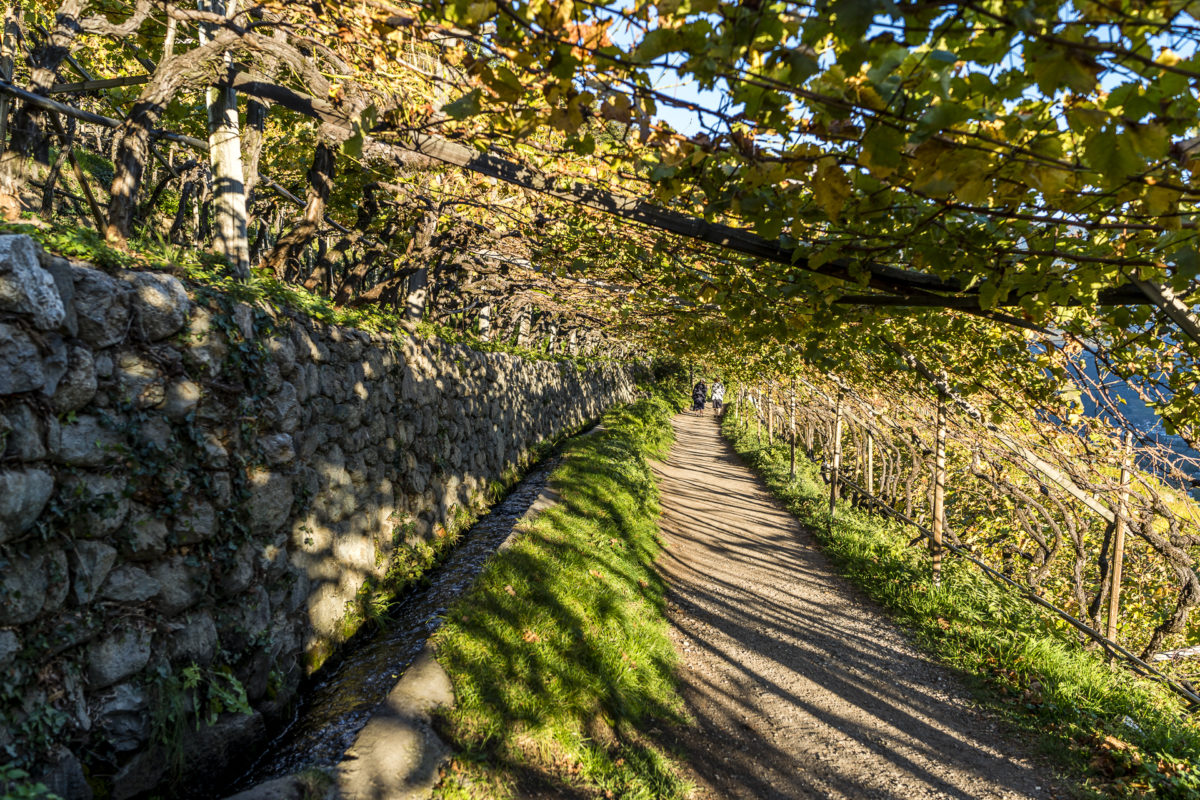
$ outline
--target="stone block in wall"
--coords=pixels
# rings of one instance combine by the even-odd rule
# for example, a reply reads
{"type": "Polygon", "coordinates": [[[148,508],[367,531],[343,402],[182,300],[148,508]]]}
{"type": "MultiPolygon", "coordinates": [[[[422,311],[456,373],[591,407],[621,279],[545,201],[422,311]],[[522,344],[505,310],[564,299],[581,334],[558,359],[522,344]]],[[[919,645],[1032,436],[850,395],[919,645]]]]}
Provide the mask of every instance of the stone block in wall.
{"type": "Polygon", "coordinates": [[[55,796],[68,800],[91,800],[93,793],[79,759],[71,751],[64,747],[58,747],[36,773],[33,778],[44,787],[49,796],[55,796]]]}
{"type": "Polygon", "coordinates": [[[116,685],[94,696],[91,705],[91,709],[97,731],[102,734],[106,743],[118,753],[127,753],[135,751],[144,746],[150,737],[150,705],[146,690],[135,682],[131,681],[116,685]]]}
{"type": "Polygon", "coordinates": [[[78,320],[74,306],[74,276],[70,262],[64,258],[41,251],[38,256],[40,264],[45,271],[51,275],[60,299],[64,308],[64,318],[59,328],[71,337],[78,337],[78,320]]]}
{"type": "Polygon", "coordinates": [[[130,505],[129,499],[125,495],[127,478],[114,474],[81,474],[71,476],[63,481],[63,496],[76,520],[78,527],[75,533],[86,533],[94,538],[106,536],[121,528],[127,517],[130,505]]]}
{"type": "Polygon", "coordinates": [[[320,375],[318,367],[310,362],[297,366],[296,371],[292,377],[292,381],[296,387],[298,400],[303,403],[307,402],[320,393],[320,375]]]}
{"type": "Polygon", "coordinates": [[[84,414],[76,417],[74,421],[61,425],[59,448],[55,459],[70,466],[99,467],[118,459],[121,449],[125,444],[124,437],[110,425],[104,423],[98,415],[84,414]]]}
{"type": "Polygon", "coordinates": [[[198,384],[187,378],[182,378],[173,381],[166,386],[164,394],[163,412],[171,419],[178,422],[184,420],[195,411],[202,396],[202,390],[198,384]]]}
{"type": "Polygon", "coordinates": [[[165,382],[162,374],[154,363],[135,351],[126,350],[119,353],[114,360],[114,376],[117,383],[118,399],[140,409],[145,409],[162,405],[165,399],[165,382]]]}
{"type": "Polygon", "coordinates": [[[40,390],[46,385],[47,377],[42,363],[40,351],[28,333],[13,325],[0,323],[0,396],[40,390]]]}
{"type": "Polygon", "coordinates": [[[217,628],[212,616],[209,612],[201,610],[189,613],[179,620],[168,624],[164,649],[168,659],[174,663],[188,664],[193,663],[205,666],[211,663],[218,651],[220,643],[217,628]]]}
{"type": "Polygon", "coordinates": [[[41,634],[45,637],[46,647],[43,655],[47,658],[52,658],[66,651],[92,640],[99,633],[98,626],[104,623],[89,613],[81,610],[73,610],[52,615],[52,623],[41,626],[41,634]]]}
{"type": "Polygon", "coordinates": [[[277,391],[283,381],[283,376],[278,366],[272,360],[263,360],[258,365],[258,369],[255,378],[255,383],[256,387],[268,393],[277,391]]]}
{"type": "Polygon", "coordinates": [[[245,690],[249,703],[256,703],[264,698],[269,691],[271,671],[273,667],[273,661],[269,650],[265,648],[258,648],[248,657],[242,661],[235,673],[245,690]]]}
{"type": "Polygon", "coordinates": [[[290,376],[297,367],[297,358],[296,347],[293,340],[285,336],[275,336],[267,339],[264,343],[265,348],[284,377],[290,376]]]}
{"type": "Polygon", "coordinates": [[[59,546],[45,548],[43,557],[48,580],[46,598],[40,613],[47,614],[61,608],[69,592],[69,568],[68,561],[65,551],[59,546]]]}
{"type": "Polygon", "coordinates": [[[21,652],[21,643],[19,638],[16,633],[12,631],[5,630],[0,632],[0,668],[6,668],[14,660],[16,655],[21,652]]]}
{"type": "Polygon", "coordinates": [[[271,426],[282,432],[293,433],[299,427],[302,414],[298,392],[296,387],[292,382],[281,382],[279,388],[269,396],[263,409],[264,417],[271,426]]]}
{"type": "Polygon", "coordinates": [[[296,324],[292,330],[292,339],[296,349],[297,356],[299,360],[317,363],[322,363],[329,360],[329,353],[328,346],[323,342],[318,341],[303,324],[296,324]]]}
{"type": "Polygon", "coordinates": [[[232,480],[228,471],[210,471],[207,476],[208,492],[214,503],[220,508],[228,507],[232,502],[232,480]]]}
{"type": "Polygon", "coordinates": [[[278,530],[290,516],[294,496],[291,476],[278,471],[254,470],[248,476],[249,495],[245,508],[251,530],[257,533],[273,533],[278,530]]]}
{"type": "Polygon", "coordinates": [[[127,523],[120,539],[121,554],[124,558],[132,560],[150,560],[162,555],[167,551],[169,527],[161,515],[140,504],[131,502],[127,523]]]}
{"type": "Polygon", "coordinates": [[[56,413],[63,414],[84,408],[96,394],[98,382],[92,351],[86,347],[76,346],[69,349],[67,368],[52,397],[51,404],[56,413]]]}
{"type": "Polygon", "coordinates": [[[215,589],[224,596],[231,596],[239,594],[247,590],[251,585],[255,576],[256,548],[253,544],[245,543],[239,547],[233,556],[223,567],[215,577],[215,589]]]}
{"type": "Polygon", "coordinates": [[[88,677],[90,686],[94,689],[104,688],[134,675],[141,671],[150,660],[152,635],[148,628],[137,622],[123,622],[112,632],[91,644],[88,649],[88,677]]]}
{"type": "Polygon", "coordinates": [[[96,269],[73,265],[72,272],[74,283],[74,307],[78,321],[79,337],[95,348],[104,348],[117,343],[125,338],[130,328],[131,316],[128,285],[96,269]]]}
{"type": "Polygon", "coordinates": [[[229,350],[226,335],[219,327],[212,311],[202,306],[194,306],[191,310],[186,329],[186,338],[188,345],[183,354],[185,362],[204,371],[211,376],[219,375],[229,350]]]}
{"type": "Polygon", "coordinates": [[[144,340],[153,342],[167,338],[179,332],[186,323],[190,300],[181,282],[173,276],[155,272],[134,272],[122,276],[132,284],[131,301],[134,328],[144,340]]]}
{"type": "Polygon", "coordinates": [[[123,603],[138,603],[146,601],[158,595],[161,591],[161,584],[141,568],[126,564],[118,567],[111,572],[98,593],[103,599],[123,603]]]}
{"type": "Polygon", "coordinates": [[[265,638],[271,623],[271,602],[265,587],[259,586],[239,597],[235,603],[223,609],[218,624],[221,645],[226,651],[236,653],[245,651],[254,643],[260,642],[265,638]]]}
{"type": "Polygon", "coordinates": [[[155,601],[155,605],[164,615],[173,616],[198,604],[204,597],[208,586],[209,576],[206,569],[184,556],[177,555],[154,563],[149,569],[150,574],[160,583],[161,590],[155,601]]]}
{"type": "Polygon", "coordinates": [[[131,431],[133,441],[136,446],[162,454],[169,452],[174,439],[174,432],[168,420],[164,416],[152,415],[147,415],[131,431]]]}
{"type": "Polygon", "coordinates": [[[211,469],[220,470],[229,466],[229,452],[219,436],[214,431],[207,431],[202,434],[201,443],[201,457],[203,465],[211,469]]]}
{"type": "Polygon", "coordinates": [[[188,544],[211,538],[217,531],[217,524],[216,511],[212,504],[205,501],[193,499],[184,510],[176,514],[172,528],[177,542],[181,544],[188,544]]]}
{"type": "Polygon", "coordinates": [[[112,778],[111,793],[111,800],[128,800],[147,793],[159,785],[166,775],[170,760],[160,745],[152,745],[151,747],[138,753],[123,765],[112,778]]]}
{"type": "Polygon", "coordinates": [[[340,364],[332,363],[321,364],[319,371],[319,394],[336,402],[343,402],[349,398],[350,394],[345,371],[340,364]]]}
{"type": "Polygon", "coordinates": [[[258,451],[267,464],[273,466],[284,466],[292,463],[297,458],[292,436],[286,433],[276,433],[257,438],[257,445],[258,451]]]}
{"type": "Polygon", "coordinates": [[[69,581],[65,554],[59,548],[45,548],[10,556],[0,573],[0,626],[20,625],[33,621],[41,613],[52,609],[60,605],[69,581]]]}
{"type": "Polygon", "coordinates": [[[341,627],[346,614],[346,602],[354,596],[353,592],[346,594],[340,582],[332,580],[314,581],[307,598],[306,607],[306,615],[309,627],[305,634],[305,650],[310,650],[320,642],[341,641],[341,627]]]}
{"type": "Polygon", "coordinates": [[[66,314],[64,305],[53,277],[42,265],[38,256],[38,246],[27,235],[0,235],[0,310],[29,316],[35,327],[44,331],[57,329],[64,321],[66,314]]]}
{"type": "Polygon", "coordinates": [[[43,469],[22,469],[0,470],[0,543],[22,533],[31,527],[47,503],[53,492],[55,482],[51,473],[43,469]]]}
{"type": "Polygon", "coordinates": [[[116,561],[117,549],[102,542],[90,540],[79,540],[74,543],[67,555],[71,573],[71,590],[74,601],[81,606],[89,604],[104,583],[116,561]]]}

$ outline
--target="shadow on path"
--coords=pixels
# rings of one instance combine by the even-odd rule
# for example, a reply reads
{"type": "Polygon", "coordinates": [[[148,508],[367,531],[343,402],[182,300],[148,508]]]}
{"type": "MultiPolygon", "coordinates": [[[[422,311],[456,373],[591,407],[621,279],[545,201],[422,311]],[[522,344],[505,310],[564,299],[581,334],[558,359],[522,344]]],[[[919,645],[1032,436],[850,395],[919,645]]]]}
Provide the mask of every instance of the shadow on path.
{"type": "Polygon", "coordinates": [[[682,756],[704,791],[713,798],[877,798],[881,800],[1066,797],[1049,770],[1031,759],[1020,744],[1004,738],[996,722],[974,707],[955,676],[911,647],[877,607],[837,576],[809,533],[772,498],[721,437],[714,417],[683,414],[674,419],[676,441],[666,462],[656,466],[661,492],[661,525],[667,547],[658,564],[670,587],[669,608],[675,643],[680,652],[682,691],[695,725],[665,731],[662,742],[682,756]]]}

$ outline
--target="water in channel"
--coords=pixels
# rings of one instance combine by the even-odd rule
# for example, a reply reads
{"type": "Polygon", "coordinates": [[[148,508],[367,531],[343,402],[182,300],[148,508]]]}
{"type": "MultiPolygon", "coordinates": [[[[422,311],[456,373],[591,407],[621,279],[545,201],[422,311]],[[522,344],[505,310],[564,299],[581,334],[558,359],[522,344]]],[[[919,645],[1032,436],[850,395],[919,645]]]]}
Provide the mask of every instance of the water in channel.
{"type": "Polygon", "coordinates": [[[239,791],[269,779],[295,773],[309,767],[334,767],[372,714],[438,627],[450,604],[464,593],[544,488],[559,458],[551,457],[542,461],[471,529],[441,564],[427,573],[428,583],[411,591],[392,609],[385,627],[372,636],[353,642],[335,667],[306,690],[301,697],[293,720],[264,750],[249,769],[228,788],[226,793],[239,791]]]}

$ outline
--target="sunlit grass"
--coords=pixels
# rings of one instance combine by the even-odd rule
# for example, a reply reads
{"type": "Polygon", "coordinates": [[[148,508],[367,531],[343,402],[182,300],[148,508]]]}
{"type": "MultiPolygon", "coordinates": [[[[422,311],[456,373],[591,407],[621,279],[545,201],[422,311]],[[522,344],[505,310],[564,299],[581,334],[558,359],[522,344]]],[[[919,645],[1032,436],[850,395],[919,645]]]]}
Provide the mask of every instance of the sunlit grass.
{"type": "Polygon", "coordinates": [[[664,584],[652,566],[659,549],[657,491],[645,457],[663,453],[671,441],[670,406],[662,400],[644,400],[605,416],[602,431],[574,442],[551,480],[562,500],[522,531],[513,546],[497,556],[470,593],[454,606],[436,640],[438,658],[453,680],[457,706],[443,715],[440,724],[458,753],[439,791],[441,798],[519,796],[522,787],[559,788],[589,796],[633,798],[681,798],[691,789],[676,773],[668,757],[642,736],[655,720],[679,719],[682,706],[672,683],[675,660],[664,614],[664,584]]]}

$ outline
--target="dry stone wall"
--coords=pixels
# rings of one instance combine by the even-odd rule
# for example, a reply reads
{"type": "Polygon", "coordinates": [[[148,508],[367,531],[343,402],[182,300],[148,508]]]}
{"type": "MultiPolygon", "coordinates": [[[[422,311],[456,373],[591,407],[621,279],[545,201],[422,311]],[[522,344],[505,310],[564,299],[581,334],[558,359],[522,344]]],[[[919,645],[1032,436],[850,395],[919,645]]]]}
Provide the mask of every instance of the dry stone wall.
{"type": "Polygon", "coordinates": [[[34,773],[65,798],[90,797],[95,787],[116,800],[147,792],[177,772],[211,775],[246,751],[289,706],[299,681],[355,629],[355,601],[366,583],[382,579],[395,546],[436,539],[541,444],[577,428],[612,404],[632,399],[632,382],[627,368],[532,361],[404,336],[390,337],[326,325],[192,286],[166,273],[107,271],[47,254],[25,236],[0,236],[0,675],[0,762],[35,763],[34,773]]]}

